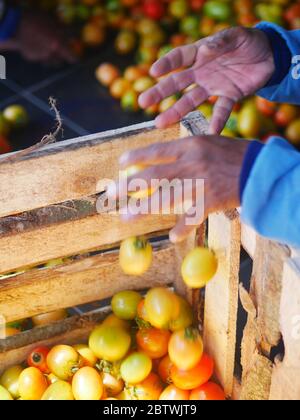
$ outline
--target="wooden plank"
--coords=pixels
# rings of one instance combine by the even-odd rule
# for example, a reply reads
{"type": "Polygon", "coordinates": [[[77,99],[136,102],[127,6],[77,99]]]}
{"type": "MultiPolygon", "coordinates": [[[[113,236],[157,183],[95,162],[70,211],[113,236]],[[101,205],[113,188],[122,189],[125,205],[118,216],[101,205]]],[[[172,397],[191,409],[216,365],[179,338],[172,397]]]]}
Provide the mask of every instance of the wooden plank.
{"type": "Polygon", "coordinates": [[[27,231],[10,236],[5,236],[0,239],[0,273],[6,273],[22,267],[37,265],[52,259],[79,254],[98,249],[107,244],[114,244],[130,236],[141,235],[168,229],[174,226],[176,220],[175,216],[148,215],[138,220],[132,224],[124,223],[120,218],[118,214],[111,213],[107,214],[104,213],[78,220],[42,227],[32,231],[27,231]]]}
{"type": "Polygon", "coordinates": [[[237,313],[238,305],[239,270],[240,256],[240,224],[237,211],[225,213],[218,213],[210,216],[209,221],[209,247],[215,251],[219,261],[219,266],[218,271],[214,279],[206,286],[205,303],[204,330],[204,340],[206,351],[215,359],[215,368],[218,379],[224,388],[227,396],[231,396],[233,389],[235,357],[237,313]]]}
{"type": "Polygon", "coordinates": [[[245,250],[252,259],[254,258],[256,247],[257,234],[256,233],[250,226],[243,224],[242,223],[241,232],[241,239],[242,245],[245,250]]]}
{"type": "Polygon", "coordinates": [[[155,252],[152,266],[149,271],[140,277],[127,276],[120,270],[117,252],[100,255],[83,259],[77,262],[45,270],[32,270],[20,276],[0,281],[0,312],[7,322],[29,317],[61,308],[66,308],[110,297],[119,291],[126,289],[138,290],[156,286],[171,284],[176,276],[172,262],[174,258],[174,246],[165,246],[155,252]]]}
{"type": "Polygon", "coordinates": [[[117,178],[118,172],[118,159],[122,153],[128,150],[149,145],[156,142],[170,141],[179,137],[179,124],[164,130],[156,130],[153,123],[148,123],[107,133],[98,134],[84,138],[60,143],[46,147],[13,163],[0,163],[0,217],[15,214],[26,211],[88,196],[101,192],[104,188],[103,180],[117,178]]]}
{"type": "Polygon", "coordinates": [[[35,348],[39,346],[46,346],[51,347],[57,344],[63,344],[72,345],[85,343],[94,327],[102,321],[107,316],[110,311],[110,308],[105,308],[93,313],[84,315],[80,317],[76,316],[47,326],[36,328],[5,340],[0,340],[0,374],[9,367],[18,364],[22,364],[27,355],[35,348]]]}
{"type": "Polygon", "coordinates": [[[285,348],[285,355],[281,362],[278,357],[273,371],[270,398],[272,400],[300,400],[300,258],[286,261],[283,273],[282,290],[280,310],[280,326],[285,348]]]}

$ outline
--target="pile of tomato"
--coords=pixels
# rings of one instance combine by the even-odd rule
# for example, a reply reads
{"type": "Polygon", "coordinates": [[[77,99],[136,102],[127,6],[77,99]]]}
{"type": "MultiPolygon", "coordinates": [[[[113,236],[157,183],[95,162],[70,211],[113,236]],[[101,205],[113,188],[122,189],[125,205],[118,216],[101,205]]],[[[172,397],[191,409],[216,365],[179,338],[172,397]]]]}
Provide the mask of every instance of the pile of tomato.
{"type": "Polygon", "coordinates": [[[8,139],[9,135],[15,130],[18,130],[26,126],[29,120],[28,114],[24,107],[20,105],[10,105],[3,110],[0,114],[0,154],[8,153],[12,151],[12,147],[8,139]]]}
{"type": "Polygon", "coordinates": [[[169,289],[160,287],[151,289],[144,297],[136,291],[124,291],[116,294],[111,301],[112,313],[90,333],[88,342],[70,346],[62,344],[52,348],[38,347],[31,351],[24,364],[10,367],[0,375],[0,400],[107,400],[225,400],[225,394],[221,387],[211,380],[214,370],[214,363],[211,357],[203,352],[203,342],[198,330],[193,325],[194,321],[192,309],[189,303],[169,289]]]}

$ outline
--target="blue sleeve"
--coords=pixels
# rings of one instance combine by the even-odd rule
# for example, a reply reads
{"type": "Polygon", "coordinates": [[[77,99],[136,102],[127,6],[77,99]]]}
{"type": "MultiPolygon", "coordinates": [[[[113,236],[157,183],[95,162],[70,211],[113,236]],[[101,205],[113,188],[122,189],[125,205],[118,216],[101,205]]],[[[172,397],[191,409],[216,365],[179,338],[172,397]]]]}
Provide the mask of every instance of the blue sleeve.
{"type": "MultiPolygon", "coordinates": [[[[243,222],[252,226],[261,235],[288,245],[296,247],[300,247],[300,153],[291,145],[286,141],[278,137],[274,137],[265,145],[255,146],[251,144],[248,150],[245,161],[253,163],[248,178],[242,186],[242,218],[243,222]]],[[[243,169],[247,178],[247,163],[243,169]]]]}
{"type": "Polygon", "coordinates": [[[20,8],[16,7],[8,7],[4,9],[4,2],[0,1],[0,5],[2,8],[3,12],[3,16],[1,20],[0,21],[0,42],[5,41],[9,39],[14,36],[18,27],[20,19],[21,19],[21,12],[20,8]]]}
{"type": "Polygon", "coordinates": [[[257,28],[265,32],[269,39],[273,50],[276,70],[272,78],[267,85],[256,94],[274,102],[283,102],[298,105],[300,105],[300,30],[289,31],[284,29],[277,25],[271,23],[263,22],[257,25],[257,28]]]}

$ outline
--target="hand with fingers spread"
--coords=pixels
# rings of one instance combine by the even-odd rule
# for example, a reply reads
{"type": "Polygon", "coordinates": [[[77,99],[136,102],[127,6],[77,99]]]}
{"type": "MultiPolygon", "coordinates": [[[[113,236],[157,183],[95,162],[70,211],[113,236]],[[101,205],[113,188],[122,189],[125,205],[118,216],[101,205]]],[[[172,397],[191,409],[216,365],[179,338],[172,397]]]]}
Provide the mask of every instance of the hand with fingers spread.
{"type": "Polygon", "coordinates": [[[181,91],[194,84],[195,88],[185,93],[172,108],[157,117],[157,127],[163,128],[178,121],[188,113],[212,96],[218,96],[210,126],[210,134],[220,134],[224,127],[236,102],[256,92],[267,84],[275,70],[275,64],[272,49],[266,34],[258,29],[236,27],[221,32],[213,36],[199,41],[193,44],[177,48],[172,51],[153,65],[150,73],[154,78],[159,78],[175,70],[183,68],[183,70],[161,79],[157,85],[140,96],[140,104],[143,108],[147,108],[165,98],[181,91]]]}
{"type": "MultiPolygon", "coordinates": [[[[134,176],[128,177],[127,186],[135,179],[145,181],[150,188],[152,180],[160,180],[164,179],[170,182],[178,179],[183,186],[185,181],[195,181],[191,184],[193,189],[197,188],[197,180],[204,181],[204,195],[202,187],[200,196],[195,190],[188,192],[192,199],[191,207],[204,209],[200,216],[191,224],[186,222],[191,215],[189,211],[180,218],[176,226],[170,233],[171,242],[179,242],[185,239],[194,228],[202,223],[211,212],[227,209],[233,209],[240,205],[239,182],[242,164],[249,142],[245,140],[237,140],[216,136],[205,136],[201,137],[192,137],[166,143],[158,143],[143,149],[136,150],[123,155],[120,160],[120,164],[123,169],[135,165],[147,168],[134,176]]],[[[171,204],[169,195],[164,195],[160,188],[153,195],[139,203],[139,216],[131,212],[130,203],[123,217],[126,221],[134,219],[148,213],[153,205],[163,214],[170,208],[183,204],[175,201],[171,191],[171,204]]],[[[116,191],[115,183],[108,187],[107,195],[112,200],[123,199],[122,194],[127,192],[116,191]]],[[[184,200],[185,194],[180,196],[179,200],[184,200]]]]}

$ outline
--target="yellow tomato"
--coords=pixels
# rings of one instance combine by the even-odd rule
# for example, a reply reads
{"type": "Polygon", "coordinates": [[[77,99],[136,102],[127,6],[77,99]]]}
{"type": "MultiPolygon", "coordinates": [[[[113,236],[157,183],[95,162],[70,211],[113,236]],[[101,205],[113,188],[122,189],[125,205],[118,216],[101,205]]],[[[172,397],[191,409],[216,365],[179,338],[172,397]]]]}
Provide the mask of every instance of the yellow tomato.
{"type": "Polygon", "coordinates": [[[111,362],[115,362],[123,359],[129,350],[131,343],[131,338],[128,332],[122,328],[118,327],[101,326],[96,328],[91,334],[89,340],[89,346],[95,355],[100,359],[111,362]]]}
{"type": "Polygon", "coordinates": [[[94,367],[96,364],[98,360],[97,358],[92,351],[87,345],[83,344],[78,344],[74,346],[74,349],[79,353],[83,360],[83,364],[86,366],[94,367]]]}
{"type": "Polygon", "coordinates": [[[37,327],[47,325],[64,319],[68,317],[68,313],[66,309],[62,309],[54,311],[43,314],[37,315],[32,317],[32,321],[35,327],[36,326],[37,327]]]}
{"type": "Polygon", "coordinates": [[[159,287],[158,288],[154,288],[149,291],[148,292],[145,298],[145,310],[147,314],[147,318],[152,326],[159,329],[167,329],[171,321],[175,320],[179,316],[180,310],[180,305],[178,297],[167,288],[159,287]]]}
{"type": "Polygon", "coordinates": [[[127,80],[123,78],[119,78],[115,80],[110,87],[110,95],[116,99],[121,99],[127,91],[131,89],[132,87],[131,83],[127,80]]]}
{"type": "Polygon", "coordinates": [[[47,401],[61,401],[74,400],[73,392],[72,391],[72,387],[69,383],[64,381],[58,380],[50,385],[48,389],[45,392],[42,397],[42,400],[47,401]]]}
{"type": "Polygon", "coordinates": [[[9,368],[4,372],[0,378],[0,383],[4,388],[8,390],[11,395],[16,399],[20,398],[19,387],[19,377],[23,370],[22,366],[18,365],[16,365],[9,368]]]}
{"type": "Polygon", "coordinates": [[[173,332],[180,330],[187,327],[191,326],[193,322],[193,312],[192,308],[188,302],[184,299],[180,297],[178,297],[180,306],[180,311],[178,317],[170,322],[169,325],[169,329],[173,332]]]}
{"type": "Polygon", "coordinates": [[[19,391],[21,399],[26,400],[40,400],[48,387],[48,384],[46,378],[43,374],[38,368],[30,367],[22,371],[19,378],[19,391]]]}
{"type": "Polygon", "coordinates": [[[2,386],[0,384],[0,401],[14,400],[13,399],[13,398],[9,392],[2,386]]]}
{"type": "Polygon", "coordinates": [[[132,275],[136,276],[144,274],[150,267],[152,262],[152,255],[153,253],[151,244],[145,239],[136,237],[132,237],[125,240],[121,243],[119,257],[120,266],[125,274],[132,275]]]}
{"type": "Polygon", "coordinates": [[[130,331],[131,327],[131,323],[128,321],[120,319],[114,314],[110,314],[102,323],[101,325],[103,326],[118,327],[122,328],[128,332],[130,331]]]}
{"type": "MultiPolygon", "coordinates": [[[[128,192],[128,196],[133,198],[137,200],[139,200],[147,198],[152,195],[155,191],[155,189],[149,187],[143,190],[134,191],[130,191],[128,192]]],[[[140,172],[141,172],[146,169],[146,166],[138,164],[134,165],[132,165],[126,169],[122,171],[121,172],[121,177],[126,178],[124,177],[128,178],[138,174],[140,172]]]]}
{"type": "Polygon", "coordinates": [[[135,81],[134,85],[133,86],[134,90],[139,93],[142,93],[153,87],[155,83],[153,79],[152,78],[148,76],[144,76],[135,81]]]}
{"type": "Polygon", "coordinates": [[[184,281],[188,287],[193,288],[200,288],[205,287],[208,282],[215,276],[218,266],[218,262],[216,257],[212,251],[206,248],[197,247],[188,254],[185,258],[182,265],[181,272],[184,281]]]}
{"type": "Polygon", "coordinates": [[[163,113],[170,109],[171,107],[175,105],[178,99],[176,96],[172,96],[165,99],[160,103],[159,108],[159,113],[163,113]]]}
{"type": "Polygon", "coordinates": [[[102,396],[103,392],[103,385],[101,377],[99,373],[94,369],[90,367],[84,367],[78,371],[74,376],[72,383],[72,389],[75,400],[100,400],[102,396]]]}

